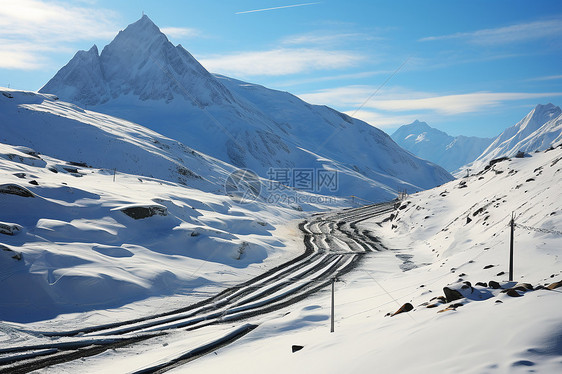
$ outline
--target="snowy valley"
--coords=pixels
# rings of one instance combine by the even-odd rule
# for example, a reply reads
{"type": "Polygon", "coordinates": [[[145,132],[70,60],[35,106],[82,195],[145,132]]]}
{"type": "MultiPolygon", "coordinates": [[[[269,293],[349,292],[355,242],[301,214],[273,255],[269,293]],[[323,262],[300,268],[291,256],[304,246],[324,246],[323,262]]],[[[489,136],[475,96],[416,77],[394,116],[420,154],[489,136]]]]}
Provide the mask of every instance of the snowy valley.
{"type": "Polygon", "coordinates": [[[97,47],[78,52],[38,93],[0,87],[0,373],[165,373],[288,373],[390,373],[505,373],[562,371],[562,323],[560,317],[562,283],[562,111],[552,104],[537,106],[529,115],[494,139],[452,137],[419,121],[403,126],[390,137],[375,127],[325,106],[308,104],[294,95],[209,72],[180,45],[175,46],[146,15],[123,30],[100,53],[97,47]],[[509,279],[510,218],[514,217],[514,280],[509,279]],[[309,172],[309,185],[295,179],[296,172],[309,172]]]}

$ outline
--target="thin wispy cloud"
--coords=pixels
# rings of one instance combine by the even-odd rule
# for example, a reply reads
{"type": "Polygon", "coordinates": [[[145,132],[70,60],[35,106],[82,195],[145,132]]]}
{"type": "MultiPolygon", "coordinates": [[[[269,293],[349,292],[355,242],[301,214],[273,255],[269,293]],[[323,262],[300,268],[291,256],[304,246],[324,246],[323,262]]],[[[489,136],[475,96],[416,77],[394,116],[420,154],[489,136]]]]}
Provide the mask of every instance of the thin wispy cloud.
{"type": "Polygon", "coordinates": [[[533,78],[528,79],[527,81],[547,81],[556,80],[560,80],[562,79],[562,75],[553,75],[549,76],[545,76],[533,78]]]}
{"type": "Polygon", "coordinates": [[[197,29],[184,27],[165,27],[160,30],[170,38],[179,38],[186,39],[193,38],[201,36],[201,32],[197,29]]]}
{"type": "Polygon", "coordinates": [[[361,55],[348,51],[313,49],[287,49],[283,48],[273,50],[244,52],[228,55],[222,55],[200,58],[199,61],[210,71],[223,74],[229,74],[240,77],[259,76],[280,76],[320,70],[330,70],[344,68],[353,66],[365,58],[361,55]]]}
{"type": "Polygon", "coordinates": [[[456,115],[480,112],[486,109],[497,106],[507,101],[534,100],[540,99],[545,97],[562,96],[562,92],[540,93],[512,92],[476,92],[471,93],[452,95],[447,95],[415,99],[385,100],[376,100],[365,105],[370,108],[388,111],[431,111],[445,115],[456,115]]]}
{"type": "Polygon", "coordinates": [[[417,119],[446,118],[473,113],[480,113],[499,106],[518,101],[529,101],[529,105],[534,105],[539,100],[546,97],[562,96],[562,92],[535,93],[523,92],[476,92],[448,95],[440,95],[435,93],[414,91],[398,87],[384,89],[371,100],[364,105],[361,110],[357,110],[376,87],[368,86],[344,86],[298,95],[300,98],[310,103],[328,105],[354,116],[378,127],[390,128],[405,124],[417,119]]]}
{"type": "Polygon", "coordinates": [[[562,32],[562,19],[553,19],[517,24],[503,27],[484,29],[471,32],[461,32],[448,35],[426,37],[419,39],[419,41],[426,42],[444,40],[451,40],[456,39],[465,40],[469,43],[483,45],[494,45],[533,41],[539,39],[550,37],[559,37],[562,32]]]}
{"type": "Polygon", "coordinates": [[[281,43],[285,45],[329,45],[340,44],[350,42],[374,40],[375,37],[366,33],[354,32],[332,32],[321,30],[323,31],[318,31],[304,34],[292,35],[284,38],[281,43]]]}
{"type": "Polygon", "coordinates": [[[266,8],[251,10],[237,12],[234,14],[243,14],[260,12],[278,10],[282,9],[298,7],[314,5],[320,4],[322,2],[313,2],[311,3],[305,3],[297,4],[282,6],[267,8],[266,8]]]}
{"type": "MultiPolygon", "coordinates": [[[[535,93],[521,92],[477,92],[447,95],[442,95],[426,92],[420,92],[401,89],[392,89],[390,90],[383,90],[375,97],[365,104],[365,108],[397,112],[420,111],[430,111],[446,115],[457,115],[478,112],[488,108],[496,106],[508,101],[527,100],[534,100],[546,97],[562,96],[562,92],[535,93]]],[[[366,86],[345,86],[332,89],[328,89],[306,94],[299,95],[303,100],[318,104],[324,104],[347,108],[359,107],[376,87],[366,86]]]]}
{"type": "Polygon", "coordinates": [[[118,30],[113,21],[118,17],[114,12],[103,9],[65,5],[59,3],[36,0],[20,0],[16,1],[2,1],[0,8],[0,28],[2,32],[0,36],[0,68],[19,69],[27,70],[40,68],[46,64],[48,60],[45,55],[46,51],[50,52],[59,51],[65,48],[66,43],[103,38],[111,38],[118,30]]]}
{"type": "Polygon", "coordinates": [[[342,80],[347,80],[345,81],[363,79],[378,75],[387,75],[393,72],[390,70],[378,70],[376,71],[367,71],[355,73],[342,74],[338,75],[333,75],[333,74],[311,78],[307,78],[290,80],[284,80],[281,82],[276,84],[277,87],[291,87],[306,84],[324,82],[342,80]]]}
{"type": "Polygon", "coordinates": [[[352,116],[378,128],[385,129],[389,129],[396,128],[402,125],[410,123],[418,119],[418,116],[414,114],[406,115],[398,115],[391,113],[386,113],[378,112],[367,110],[360,110],[358,111],[344,111],[345,114],[352,116]]]}

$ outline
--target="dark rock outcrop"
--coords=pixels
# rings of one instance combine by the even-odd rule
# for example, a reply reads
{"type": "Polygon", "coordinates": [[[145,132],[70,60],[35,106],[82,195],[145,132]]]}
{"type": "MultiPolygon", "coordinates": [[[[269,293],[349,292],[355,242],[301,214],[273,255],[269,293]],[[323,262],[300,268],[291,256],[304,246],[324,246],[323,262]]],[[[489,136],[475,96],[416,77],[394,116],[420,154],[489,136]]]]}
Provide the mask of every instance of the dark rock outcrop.
{"type": "Polygon", "coordinates": [[[167,216],[167,210],[164,206],[156,205],[137,205],[139,206],[134,206],[123,208],[122,207],[121,211],[132,218],[137,220],[147,218],[156,215],[167,216]]]}
{"type": "Polygon", "coordinates": [[[18,185],[16,184],[4,184],[0,185],[0,193],[7,194],[11,194],[24,197],[35,197],[35,195],[30,191],[26,188],[18,185]]]}

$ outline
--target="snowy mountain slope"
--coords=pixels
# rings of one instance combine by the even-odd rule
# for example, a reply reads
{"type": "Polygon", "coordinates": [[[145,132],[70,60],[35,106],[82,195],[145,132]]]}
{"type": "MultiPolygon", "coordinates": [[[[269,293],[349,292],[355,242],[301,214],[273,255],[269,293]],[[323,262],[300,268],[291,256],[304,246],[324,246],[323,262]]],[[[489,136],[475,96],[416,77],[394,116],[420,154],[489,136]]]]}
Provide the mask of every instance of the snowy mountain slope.
{"type": "Polygon", "coordinates": [[[488,164],[491,160],[501,157],[512,157],[520,151],[530,153],[538,150],[541,151],[546,149],[553,145],[558,145],[562,140],[562,109],[550,103],[545,105],[538,104],[531,112],[515,125],[507,129],[499,135],[481,155],[471,164],[464,167],[463,169],[470,168],[474,170],[480,170],[488,164]]]}
{"type": "MultiPolygon", "coordinates": [[[[205,296],[199,290],[219,291],[230,283],[242,280],[300,252],[300,238],[298,233],[280,237],[287,222],[304,215],[298,210],[311,211],[344,204],[348,201],[291,190],[283,191],[289,199],[270,202],[270,191],[264,189],[256,202],[239,205],[225,193],[225,181],[235,167],[196,151],[139,125],[107,115],[85,110],[49,95],[5,89],[0,89],[0,277],[4,286],[0,292],[0,320],[29,321],[53,318],[60,313],[82,312],[120,306],[133,302],[146,302],[146,307],[137,311],[140,316],[162,306],[147,302],[147,298],[183,294],[188,301],[205,296]]],[[[292,226],[286,230],[298,231],[292,226]]]]}
{"type": "Polygon", "coordinates": [[[336,111],[326,106],[310,105],[290,93],[273,90],[257,85],[218,75],[218,79],[232,92],[244,98],[266,113],[284,128],[287,133],[285,138],[295,145],[325,157],[327,162],[334,163],[337,159],[341,163],[369,178],[390,186],[396,185],[399,179],[425,189],[430,188],[436,181],[445,178],[443,171],[418,158],[413,158],[393,142],[387,134],[363,122],[336,111]]]}
{"type": "Polygon", "coordinates": [[[416,121],[410,124],[402,126],[394,132],[391,136],[394,141],[403,148],[411,152],[417,156],[435,163],[452,172],[464,165],[473,161],[490,145],[493,139],[489,138],[470,137],[462,136],[453,137],[444,132],[431,127],[424,122],[416,121]]]}
{"type": "Polygon", "coordinates": [[[429,188],[450,180],[451,176],[437,166],[412,156],[395,145],[389,137],[379,130],[328,108],[308,105],[292,95],[210,74],[180,45],[174,47],[147,16],[143,16],[140,20],[130,25],[97,55],[97,49],[93,48],[87,52],[81,51],[39,91],[55,94],[64,100],[138,123],[179,141],[199,151],[237,166],[251,169],[265,177],[271,168],[338,169],[345,180],[344,184],[356,187],[331,192],[341,196],[354,194],[375,201],[391,198],[404,189],[411,191],[429,188]],[[85,69],[96,73],[82,74],[85,69]]]}
{"type": "Polygon", "coordinates": [[[540,288],[562,280],[562,260],[560,254],[562,239],[562,192],[558,187],[562,182],[562,147],[535,154],[528,158],[507,160],[496,164],[484,172],[409,196],[387,221],[366,221],[357,227],[378,236],[389,250],[366,256],[360,267],[347,275],[335,287],[335,333],[330,333],[330,290],[296,305],[290,313],[264,323],[237,343],[175,370],[174,373],[195,372],[218,372],[225,367],[235,367],[243,373],[261,373],[266,366],[273,373],[300,372],[305,368],[325,373],[362,373],[375,371],[385,373],[520,373],[532,371],[538,373],[559,373],[562,369],[562,325],[559,314],[562,303],[560,292],[540,288]],[[514,282],[508,282],[509,222],[512,212],[516,213],[514,270],[514,282]],[[441,301],[436,297],[444,296],[443,287],[459,290],[459,300],[441,301]],[[386,313],[393,313],[406,303],[410,303],[414,310],[391,317],[386,313]],[[504,293],[517,282],[528,283],[535,289],[518,288],[504,293]],[[303,346],[302,350],[292,353],[291,345],[303,346]],[[497,281],[502,288],[494,289],[491,281],[497,281]]]}
{"type": "Polygon", "coordinates": [[[190,302],[222,289],[300,253],[300,246],[278,234],[286,223],[302,215],[293,209],[257,202],[244,205],[236,204],[226,196],[187,187],[181,184],[120,172],[114,182],[112,173],[104,169],[75,167],[62,160],[28,151],[29,149],[1,144],[0,150],[0,227],[4,228],[0,234],[0,276],[3,286],[0,292],[0,320],[23,322],[51,319],[62,313],[84,312],[121,306],[139,301],[145,302],[144,310],[130,306],[124,309],[131,317],[131,308],[140,315],[162,309],[162,302],[147,303],[150,297],[183,296],[183,303],[190,302]],[[23,191],[24,197],[15,193],[23,191]]]}
{"type": "Polygon", "coordinates": [[[236,169],[230,165],[197,152],[182,144],[136,124],[103,114],[85,110],[73,104],[62,102],[52,95],[1,88],[0,93],[0,125],[3,130],[0,136],[0,142],[30,147],[41,153],[69,161],[83,163],[100,168],[183,183],[207,191],[220,189],[227,175],[236,169]]]}

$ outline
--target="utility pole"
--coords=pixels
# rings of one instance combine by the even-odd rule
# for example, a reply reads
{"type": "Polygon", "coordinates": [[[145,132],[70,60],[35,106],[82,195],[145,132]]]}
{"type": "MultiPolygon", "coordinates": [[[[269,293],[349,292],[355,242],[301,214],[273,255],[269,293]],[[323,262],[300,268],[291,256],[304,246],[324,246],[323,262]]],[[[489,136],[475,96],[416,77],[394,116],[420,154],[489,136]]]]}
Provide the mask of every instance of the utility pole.
{"type": "Polygon", "coordinates": [[[336,277],[332,278],[331,297],[331,333],[334,332],[334,308],[335,304],[334,300],[335,282],[335,278],[336,277]]]}
{"type": "Polygon", "coordinates": [[[510,245],[509,266],[509,281],[513,281],[513,260],[514,240],[514,229],[515,225],[514,220],[514,214],[512,211],[512,217],[510,223],[510,245]]]}

